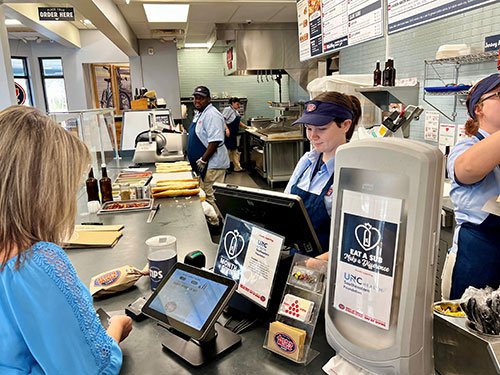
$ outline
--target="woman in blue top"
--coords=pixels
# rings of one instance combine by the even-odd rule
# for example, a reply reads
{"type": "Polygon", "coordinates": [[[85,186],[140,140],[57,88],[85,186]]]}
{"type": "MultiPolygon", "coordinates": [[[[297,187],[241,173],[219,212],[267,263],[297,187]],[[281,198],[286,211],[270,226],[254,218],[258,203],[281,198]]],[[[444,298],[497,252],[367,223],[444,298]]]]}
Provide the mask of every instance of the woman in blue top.
{"type": "Polygon", "coordinates": [[[123,316],[113,317],[106,333],[97,316],[88,289],[82,284],[64,251],[58,246],[73,230],[76,211],[76,196],[90,159],[88,151],[83,143],[36,109],[22,106],[12,106],[0,112],[0,164],[2,168],[2,176],[0,180],[0,374],[118,374],[122,364],[122,355],[118,343],[126,337],[132,328],[130,318],[123,316]]]}
{"type": "Polygon", "coordinates": [[[495,73],[479,81],[469,92],[466,103],[470,118],[466,124],[466,132],[470,137],[458,143],[450,153],[447,167],[451,182],[450,196],[454,204],[456,224],[453,243],[446,260],[443,275],[443,297],[454,299],[460,298],[467,287],[472,286],[479,288],[490,286],[497,289],[500,285],[500,217],[483,211],[482,208],[487,201],[500,196],[500,75],[495,73]]]}
{"type": "MultiPolygon", "coordinates": [[[[312,100],[305,103],[304,113],[294,124],[300,123],[305,125],[307,137],[311,144],[312,150],[304,155],[299,161],[284,192],[298,195],[302,198],[322,248],[323,252],[327,252],[329,248],[334,170],[335,154],[338,147],[349,141],[352,135],[361,115],[361,106],[359,100],[355,97],[336,92],[326,92],[317,96],[312,100]]],[[[328,253],[319,258],[327,259],[328,253]]]]}

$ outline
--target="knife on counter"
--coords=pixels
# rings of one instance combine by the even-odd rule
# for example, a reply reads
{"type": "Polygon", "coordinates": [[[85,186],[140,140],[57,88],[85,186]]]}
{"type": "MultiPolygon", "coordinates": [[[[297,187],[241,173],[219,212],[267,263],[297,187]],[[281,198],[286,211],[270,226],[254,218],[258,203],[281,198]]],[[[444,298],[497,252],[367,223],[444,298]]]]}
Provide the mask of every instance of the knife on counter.
{"type": "Polygon", "coordinates": [[[160,203],[156,203],[152,208],[147,219],[146,223],[151,223],[153,220],[156,214],[160,207],[160,203]]]}

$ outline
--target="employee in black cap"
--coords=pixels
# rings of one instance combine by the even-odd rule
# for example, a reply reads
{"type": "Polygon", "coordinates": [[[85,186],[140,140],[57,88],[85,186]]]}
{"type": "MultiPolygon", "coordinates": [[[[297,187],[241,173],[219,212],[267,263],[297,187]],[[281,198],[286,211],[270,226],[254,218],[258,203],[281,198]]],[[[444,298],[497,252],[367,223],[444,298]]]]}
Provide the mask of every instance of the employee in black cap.
{"type": "Polygon", "coordinates": [[[237,136],[240,126],[246,128],[247,126],[241,121],[241,117],[238,111],[241,107],[241,101],[238,97],[234,97],[229,99],[229,107],[224,108],[222,114],[225,120],[226,126],[226,135],[225,144],[228,151],[229,158],[233,165],[235,172],[239,172],[244,171],[240,164],[240,153],[237,148],[237,136]]]}
{"type": "Polygon", "coordinates": [[[226,169],[229,168],[229,161],[227,149],[224,144],[225,134],[225,123],[224,118],[220,112],[210,103],[211,99],[209,89],[204,86],[199,86],[194,89],[193,95],[194,97],[193,103],[196,110],[193,120],[189,128],[188,145],[188,158],[193,169],[199,173],[200,177],[200,185],[206,194],[206,201],[215,207],[215,202],[213,188],[213,182],[224,182],[226,169]]]}
{"type": "Polygon", "coordinates": [[[460,298],[467,287],[472,286],[479,288],[490,286],[496,289],[500,286],[500,216],[483,211],[482,208],[487,201],[500,196],[500,75],[496,73],[481,80],[469,90],[466,102],[469,118],[465,125],[466,134],[470,136],[457,144],[450,153],[447,167],[451,182],[450,196],[454,204],[456,225],[452,247],[449,251],[444,268],[442,280],[443,297],[454,299],[460,298]]]}
{"type": "MultiPolygon", "coordinates": [[[[306,153],[299,161],[284,192],[298,195],[302,198],[321,245],[323,252],[327,252],[329,248],[331,217],[335,155],[337,148],[349,141],[352,135],[361,115],[361,106],[359,100],[355,97],[336,92],[326,92],[319,95],[312,100],[305,103],[304,113],[294,124],[304,124],[306,128],[306,133],[312,147],[311,151],[306,153]]],[[[327,259],[327,253],[320,258],[327,259]]]]}

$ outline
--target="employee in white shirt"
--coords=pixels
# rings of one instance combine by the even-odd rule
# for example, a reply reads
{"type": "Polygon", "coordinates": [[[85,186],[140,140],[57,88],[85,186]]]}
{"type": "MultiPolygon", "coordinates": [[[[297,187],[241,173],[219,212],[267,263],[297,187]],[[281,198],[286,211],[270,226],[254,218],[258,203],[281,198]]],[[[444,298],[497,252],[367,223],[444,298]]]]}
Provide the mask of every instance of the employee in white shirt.
{"type": "Polygon", "coordinates": [[[329,244],[333,190],[334,168],[336,150],[341,145],[349,141],[361,116],[361,106],[359,101],[356,97],[337,92],[326,92],[317,96],[312,100],[305,103],[304,113],[294,124],[304,124],[306,128],[306,134],[313,149],[302,156],[296,167],[284,192],[298,195],[302,198],[324,253],[320,258],[327,259],[329,244]]]}

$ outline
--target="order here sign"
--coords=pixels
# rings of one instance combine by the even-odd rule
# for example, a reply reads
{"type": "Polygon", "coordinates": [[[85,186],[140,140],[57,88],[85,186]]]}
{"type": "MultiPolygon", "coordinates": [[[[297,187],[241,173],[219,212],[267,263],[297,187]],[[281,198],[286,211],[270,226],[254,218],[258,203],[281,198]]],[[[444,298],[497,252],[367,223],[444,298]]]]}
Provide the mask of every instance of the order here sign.
{"type": "Polygon", "coordinates": [[[74,12],[74,8],[70,7],[38,7],[39,19],[41,21],[75,21],[74,12]]]}

